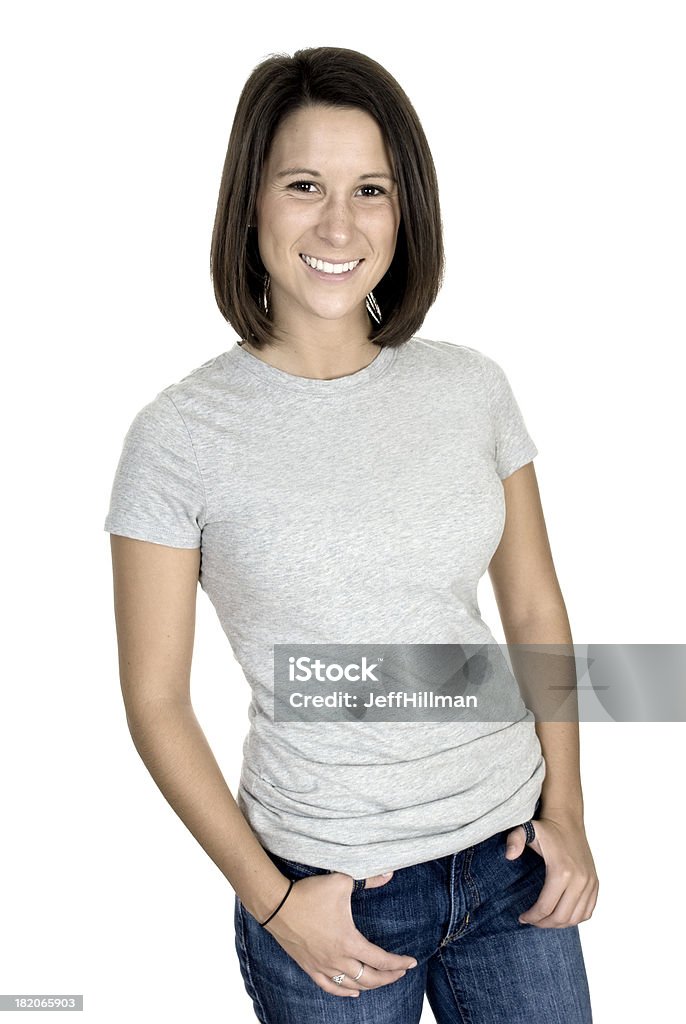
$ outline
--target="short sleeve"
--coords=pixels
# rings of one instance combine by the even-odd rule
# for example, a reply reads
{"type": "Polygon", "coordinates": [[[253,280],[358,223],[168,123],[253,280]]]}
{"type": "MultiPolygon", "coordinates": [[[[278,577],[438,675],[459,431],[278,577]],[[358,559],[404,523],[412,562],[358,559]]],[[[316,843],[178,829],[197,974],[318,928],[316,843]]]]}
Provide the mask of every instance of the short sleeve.
{"type": "Polygon", "coordinates": [[[201,547],[201,535],[206,515],[205,492],[192,441],[185,423],[173,400],[165,392],[161,392],[136,414],[125,436],[111,491],[109,508],[103,527],[108,532],[165,545],[184,548],[201,547]]]}
{"type": "Polygon", "coordinates": [[[482,353],[483,363],[488,394],[488,402],[494,430],[495,446],[494,452],[495,468],[500,479],[504,479],[529,462],[538,454],[538,450],[526,427],[522,412],[517,402],[505,373],[498,363],[494,360],[482,353]]]}

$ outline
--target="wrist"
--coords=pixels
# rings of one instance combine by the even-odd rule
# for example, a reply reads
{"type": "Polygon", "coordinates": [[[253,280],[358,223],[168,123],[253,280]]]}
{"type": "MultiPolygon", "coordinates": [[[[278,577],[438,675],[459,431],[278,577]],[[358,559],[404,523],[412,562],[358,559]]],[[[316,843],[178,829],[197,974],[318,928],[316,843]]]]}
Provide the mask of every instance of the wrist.
{"type": "Polygon", "coordinates": [[[542,802],[536,817],[547,818],[567,824],[584,827],[584,817],[583,804],[577,804],[568,802],[555,804],[542,802]]]}
{"type": "Polygon", "coordinates": [[[289,880],[285,891],[266,916],[261,919],[260,923],[264,929],[281,941],[280,936],[291,934],[290,915],[295,905],[292,901],[293,897],[293,891],[297,885],[298,879],[289,880]]]}
{"type": "Polygon", "coordinates": [[[258,893],[253,894],[248,902],[242,899],[241,901],[250,914],[260,923],[267,920],[284,898],[290,887],[290,879],[275,868],[276,875],[264,889],[258,893]]]}

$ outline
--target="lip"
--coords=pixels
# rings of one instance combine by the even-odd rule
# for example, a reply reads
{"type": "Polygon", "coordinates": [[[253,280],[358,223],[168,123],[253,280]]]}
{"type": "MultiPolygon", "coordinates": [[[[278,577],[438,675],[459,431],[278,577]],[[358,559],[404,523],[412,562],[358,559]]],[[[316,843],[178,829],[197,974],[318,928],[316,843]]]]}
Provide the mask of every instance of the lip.
{"type": "MultiPolygon", "coordinates": [[[[306,271],[310,274],[315,276],[320,280],[324,280],[328,282],[336,282],[340,283],[344,281],[349,280],[355,275],[364,261],[364,258],[359,259],[356,267],[352,270],[336,274],[316,270],[309,266],[303,259],[303,255],[312,255],[308,253],[299,254],[300,261],[306,271]]],[[[324,262],[330,262],[334,265],[352,261],[338,259],[323,261],[324,262]]]]}

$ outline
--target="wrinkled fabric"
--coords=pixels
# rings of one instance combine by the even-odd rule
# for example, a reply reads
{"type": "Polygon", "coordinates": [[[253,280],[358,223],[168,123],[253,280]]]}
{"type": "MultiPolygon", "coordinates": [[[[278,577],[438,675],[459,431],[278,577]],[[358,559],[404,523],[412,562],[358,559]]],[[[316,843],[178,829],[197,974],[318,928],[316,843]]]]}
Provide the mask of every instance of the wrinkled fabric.
{"type": "Polygon", "coordinates": [[[274,722],[274,643],[480,644],[497,642],[478,610],[477,587],[500,541],[506,517],[502,480],[538,455],[504,371],[493,359],[468,346],[414,337],[397,348],[381,348],[371,363],[358,372],[329,380],[301,377],[278,369],[236,344],[162,390],[136,414],[125,436],[104,527],[109,532],[174,547],[201,548],[200,585],[209,598],[252,691],[237,802],[262,845],[284,857],[363,878],[460,851],[532,816],[546,772],[532,714],[521,701],[520,716],[507,722],[274,722]]]}

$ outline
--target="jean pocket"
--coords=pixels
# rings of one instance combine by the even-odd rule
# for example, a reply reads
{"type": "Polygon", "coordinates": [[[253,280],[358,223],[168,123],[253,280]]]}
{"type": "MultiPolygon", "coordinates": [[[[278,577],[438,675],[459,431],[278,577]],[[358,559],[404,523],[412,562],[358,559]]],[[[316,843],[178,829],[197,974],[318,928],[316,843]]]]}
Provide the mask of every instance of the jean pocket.
{"type": "MultiPolygon", "coordinates": [[[[284,858],[263,847],[270,858],[285,876],[296,881],[303,878],[326,874],[334,873],[333,869],[326,869],[284,858]]],[[[353,879],[353,885],[351,891],[351,896],[365,890],[366,882],[366,878],[353,879]]]]}
{"type": "Polygon", "coordinates": [[[325,869],[288,859],[284,858],[265,848],[265,851],[282,873],[293,880],[298,880],[307,877],[330,873],[329,869],[325,869]]]}

